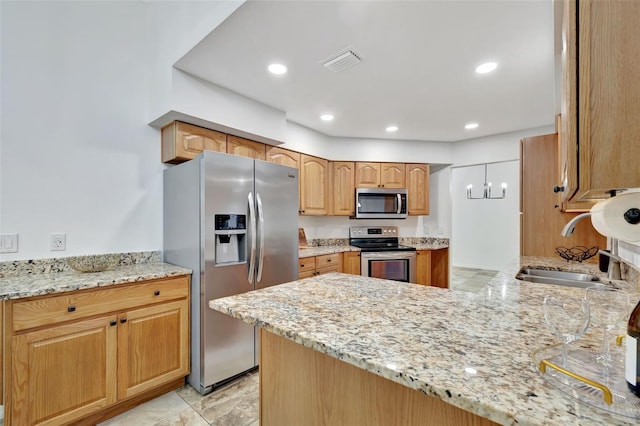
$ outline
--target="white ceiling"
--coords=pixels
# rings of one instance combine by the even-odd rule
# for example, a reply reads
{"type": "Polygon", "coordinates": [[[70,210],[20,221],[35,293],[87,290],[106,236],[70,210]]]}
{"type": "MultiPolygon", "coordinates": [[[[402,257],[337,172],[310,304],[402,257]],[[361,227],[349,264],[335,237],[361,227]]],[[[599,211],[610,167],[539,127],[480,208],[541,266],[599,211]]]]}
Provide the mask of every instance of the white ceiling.
{"type": "Polygon", "coordinates": [[[554,58],[552,0],[479,0],[395,1],[248,1],[175,64],[177,68],[285,112],[287,119],[331,136],[433,141],[455,141],[554,124],[554,58]],[[365,57],[363,62],[339,73],[325,69],[323,61],[349,46],[365,57]],[[494,73],[482,75],[474,73],[476,65],[492,60],[500,64],[494,73]],[[267,64],[278,61],[288,67],[288,74],[278,77],[267,72],[267,64]],[[329,112],[336,117],[332,122],[322,122],[318,116],[329,112]],[[480,123],[476,130],[465,130],[464,125],[472,121],[480,123]],[[391,135],[383,129],[392,123],[400,129],[391,135]]]}

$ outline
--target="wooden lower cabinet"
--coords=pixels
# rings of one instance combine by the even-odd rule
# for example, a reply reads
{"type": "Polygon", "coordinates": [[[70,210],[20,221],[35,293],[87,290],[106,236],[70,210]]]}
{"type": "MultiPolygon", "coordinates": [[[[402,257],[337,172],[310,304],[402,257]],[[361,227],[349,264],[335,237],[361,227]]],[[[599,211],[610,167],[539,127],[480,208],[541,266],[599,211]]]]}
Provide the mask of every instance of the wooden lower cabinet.
{"type": "MultiPolygon", "coordinates": [[[[5,399],[7,424],[20,425],[60,425],[97,418],[103,419],[118,413],[117,406],[124,401],[127,409],[133,406],[131,400],[173,381],[181,380],[189,373],[189,278],[185,276],[170,279],[156,280],[157,289],[151,291],[146,299],[140,298],[140,307],[118,310],[117,300],[113,302],[113,312],[96,316],[90,303],[71,305],[67,308],[70,320],[52,325],[16,330],[11,318],[13,304],[26,303],[19,300],[8,302],[6,324],[12,326],[5,341],[9,358],[10,385],[5,399]],[[181,288],[183,296],[176,299],[175,292],[165,290],[181,288]],[[108,415],[99,418],[101,411],[110,411],[108,415]]],[[[47,304],[57,296],[30,299],[27,303],[39,303],[43,311],[60,309],[57,303],[47,304]]],[[[75,294],[90,295],[89,299],[100,297],[100,290],[68,292],[71,301],[75,294]]],[[[130,290],[138,285],[121,285],[123,294],[130,294],[130,290]]],[[[109,287],[105,290],[112,292],[118,287],[109,287]]],[[[124,301],[126,306],[132,305],[130,301],[124,301]]]]}
{"type": "Polygon", "coordinates": [[[349,274],[361,275],[361,257],[360,252],[343,252],[343,262],[342,272],[349,274]]]}
{"type": "Polygon", "coordinates": [[[445,288],[449,288],[449,257],[448,248],[432,250],[418,250],[416,260],[416,283],[424,285],[435,286],[445,288]]]}
{"type": "Polygon", "coordinates": [[[310,277],[332,272],[342,272],[342,253],[333,253],[335,254],[322,255],[313,257],[299,258],[299,279],[309,278],[310,277]]]}

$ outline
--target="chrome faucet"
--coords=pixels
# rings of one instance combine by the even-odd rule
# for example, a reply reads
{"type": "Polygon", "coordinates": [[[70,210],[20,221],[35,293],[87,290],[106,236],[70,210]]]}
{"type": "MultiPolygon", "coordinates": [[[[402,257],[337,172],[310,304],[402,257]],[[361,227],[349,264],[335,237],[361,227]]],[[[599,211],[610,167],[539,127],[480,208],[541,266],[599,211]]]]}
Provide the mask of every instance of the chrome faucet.
{"type": "MultiPolygon", "coordinates": [[[[621,278],[620,264],[621,260],[618,254],[618,239],[614,238],[610,238],[611,253],[604,250],[599,250],[599,254],[610,257],[607,273],[608,280],[620,280],[621,278]]],[[[561,235],[565,237],[569,237],[574,233],[576,224],[583,219],[591,216],[591,212],[586,212],[572,218],[564,227],[561,232],[561,235]]]]}
{"type": "Polygon", "coordinates": [[[564,227],[561,232],[561,235],[565,237],[569,237],[574,233],[576,224],[583,219],[591,216],[591,212],[586,212],[588,213],[583,213],[571,219],[564,227]]]}

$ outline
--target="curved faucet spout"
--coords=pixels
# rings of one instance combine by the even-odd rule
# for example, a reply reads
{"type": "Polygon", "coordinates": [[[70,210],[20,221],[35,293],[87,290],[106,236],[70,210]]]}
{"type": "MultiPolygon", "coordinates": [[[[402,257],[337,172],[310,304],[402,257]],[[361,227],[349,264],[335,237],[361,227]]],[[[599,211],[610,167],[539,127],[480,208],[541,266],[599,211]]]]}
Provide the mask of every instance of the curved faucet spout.
{"type": "Polygon", "coordinates": [[[564,227],[561,232],[561,235],[565,237],[569,237],[574,233],[576,224],[583,219],[591,216],[591,212],[586,212],[574,217],[574,218],[569,221],[564,227]]]}

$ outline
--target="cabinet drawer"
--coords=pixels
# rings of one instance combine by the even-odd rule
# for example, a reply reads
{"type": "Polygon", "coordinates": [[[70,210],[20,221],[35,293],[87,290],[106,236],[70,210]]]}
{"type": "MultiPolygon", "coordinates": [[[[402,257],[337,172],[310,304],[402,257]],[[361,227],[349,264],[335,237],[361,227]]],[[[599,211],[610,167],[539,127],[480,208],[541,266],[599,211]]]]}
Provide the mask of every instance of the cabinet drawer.
{"type": "Polygon", "coordinates": [[[339,252],[334,254],[318,256],[316,258],[316,268],[322,268],[334,265],[340,265],[340,256],[339,252]]]}
{"type": "Polygon", "coordinates": [[[339,264],[334,264],[322,268],[318,268],[316,271],[316,275],[327,274],[325,273],[336,272],[341,272],[341,268],[339,264]]]}
{"type": "Polygon", "coordinates": [[[300,258],[298,262],[299,266],[299,272],[312,271],[315,269],[316,265],[315,257],[308,257],[306,258],[300,258]]]}
{"type": "Polygon", "coordinates": [[[189,293],[189,277],[185,276],[174,278],[162,279],[138,284],[109,287],[97,290],[85,291],[76,291],[56,296],[48,296],[29,300],[12,302],[13,331],[19,331],[41,326],[48,325],[111,312],[129,309],[134,307],[188,297],[189,293]]]}

